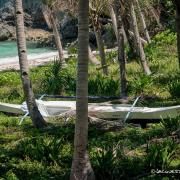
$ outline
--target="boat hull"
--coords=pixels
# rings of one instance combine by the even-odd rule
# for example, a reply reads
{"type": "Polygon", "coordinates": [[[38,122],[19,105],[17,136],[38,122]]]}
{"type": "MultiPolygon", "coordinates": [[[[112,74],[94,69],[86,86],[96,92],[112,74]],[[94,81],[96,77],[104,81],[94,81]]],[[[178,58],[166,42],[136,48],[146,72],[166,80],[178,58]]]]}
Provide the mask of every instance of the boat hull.
{"type": "MultiPolygon", "coordinates": [[[[95,117],[105,119],[125,119],[127,113],[131,111],[130,115],[129,115],[128,119],[155,119],[153,120],[162,119],[173,118],[179,116],[180,116],[180,105],[178,106],[167,107],[159,108],[138,107],[131,108],[131,105],[117,104],[109,104],[105,105],[96,103],[90,103],[88,107],[89,115],[95,117]]],[[[76,102],[74,101],[46,101],[48,102],[41,101],[38,106],[40,110],[41,113],[48,117],[49,116],[57,116],[63,113],[68,111],[75,110],[76,108],[76,102]],[[41,106],[45,109],[46,113],[44,113],[40,106],[41,106]]]]}
{"type": "Polygon", "coordinates": [[[0,111],[3,112],[15,114],[24,114],[23,110],[21,109],[21,105],[15,104],[4,103],[0,103],[0,111]]]}
{"type": "MultiPolygon", "coordinates": [[[[89,116],[105,119],[125,119],[126,115],[130,112],[131,112],[128,118],[129,119],[147,119],[152,120],[172,118],[179,116],[180,116],[180,105],[178,106],[167,107],[157,108],[137,107],[131,108],[131,105],[117,104],[109,104],[93,103],[89,103],[88,109],[89,113],[89,116]]],[[[75,111],[76,109],[76,102],[74,101],[48,101],[36,100],[39,110],[44,117],[53,117],[58,116],[68,111],[75,111]]],[[[0,111],[9,113],[20,114],[24,114],[23,110],[21,105],[12,104],[4,103],[0,103],[0,111]]]]}

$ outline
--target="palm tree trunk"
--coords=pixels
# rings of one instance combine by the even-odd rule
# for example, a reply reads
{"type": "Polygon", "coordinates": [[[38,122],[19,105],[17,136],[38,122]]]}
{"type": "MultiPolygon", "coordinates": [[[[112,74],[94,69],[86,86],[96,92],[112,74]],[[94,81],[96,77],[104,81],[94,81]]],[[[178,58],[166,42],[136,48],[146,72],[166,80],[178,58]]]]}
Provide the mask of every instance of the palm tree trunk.
{"type": "Polygon", "coordinates": [[[125,50],[124,40],[123,29],[123,25],[121,15],[121,11],[120,13],[121,6],[119,2],[119,0],[117,0],[115,1],[116,7],[116,12],[117,26],[118,40],[117,38],[118,42],[118,60],[120,68],[120,78],[121,84],[120,88],[121,86],[120,93],[122,98],[125,98],[127,95],[127,89],[126,72],[126,66],[125,57],[125,53],[124,48],[125,50]]]}
{"type": "MultiPolygon", "coordinates": [[[[117,24],[116,16],[114,10],[113,5],[109,3],[108,6],[110,16],[112,21],[113,27],[116,37],[116,39],[118,39],[117,24]]],[[[125,30],[123,24],[122,27],[123,25],[123,29],[124,41],[127,42],[128,42],[125,30]]]]}
{"type": "Polygon", "coordinates": [[[95,178],[93,170],[91,166],[87,149],[88,137],[88,58],[89,30],[89,26],[88,28],[89,22],[89,0],[79,0],[79,4],[78,27],[78,63],[77,78],[77,82],[76,97],[77,95],[76,104],[76,120],[75,127],[74,150],[73,161],[72,163],[70,179],[73,180],[94,180],[95,178]]]}
{"type": "Polygon", "coordinates": [[[109,12],[112,22],[113,28],[116,36],[116,40],[118,37],[117,26],[117,22],[115,12],[114,11],[112,3],[111,5],[109,1],[108,8],[109,12]]]}
{"type": "Polygon", "coordinates": [[[137,8],[138,12],[140,16],[141,21],[144,33],[145,33],[146,39],[148,42],[149,44],[151,40],[150,37],[146,24],[145,20],[144,15],[139,4],[139,2],[140,1],[136,0],[137,8]]]}
{"type": "Polygon", "coordinates": [[[98,60],[94,54],[93,54],[91,49],[89,45],[88,47],[89,57],[89,59],[92,64],[99,65],[100,64],[98,60]]]}
{"type": "MultiPolygon", "coordinates": [[[[134,58],[138,56],[137,54],[137,50],[135,46],[134,39],[134,35],[133,31],[131,34],[130,27],[131,29],[131,24],[129,18],[130,20],[129,16],[130,12],[129,14],[129,9],[126,9],[126,13],[124,13],[124,15],[122,19],[123,24],[125,32],[127,36],[127,40],[129,45],[130,51],[132,55],[133,58],[134,56],[134,58]]],[[[127,6],[126,3],[125,6],[127,6]]]]}
{"type": "Polygon", "coordinates": [[[64,55],[62,45],[60,36],[56,23],[53,13],[52,11],[50,14],[50,19],[52,24],[53,34],[54,32],[54,37],[55,41],[59,56],[60,61],[62,61],[63,63],[64,59],[64,55]]]}
{"type": "Polygon", "coordinates": [[[24,12],[23,14],[22,0],[16,0],[15,3],[16,21],[16,28],[17,42],[18,50],[19,60],[21,75],[22,82],[23,88],[24,93],[30,116],[35,127],[40,128],[47,126],[47,125],[39,111],[37,106],[35,100],[33,92],[32,87],[29,76],[29,72],[27,56],[27,52],[25,35],[24,24],[24,16],[23,18],[24,12]]]}
{"type": "Polygon", "coordinates": [[[105,50],[104,49],[104,44],[100,30],[94,27],[95,34],[98,47],[99,51],[99,53],[101,60],[101,64],[104,75],[108,75],[108,70],[106,62],[105,50]]]}
{"type": "Polygon", "coordinates": [[[179,67],[179,71],[180,69],[180,1],[176,0],[174,2],[176,6],[176,24],[177,38],[177,47],[178,53],[179,67]]]}
{"type": "Polygon", "coordinates": [[[138,28],[136,16],[133,2],[135,0],[131,0],[130,5],[130,9],[132,24],[133,29],[135,37],[134,40],[135,38],[135,42],[138,54],[140,58],[141,63],[145,73],[148,75],[152,74],[151,73],[150,69],[148,65],[144,51],[144,49],[142,43],[140,39],[139,29],[138,28]]]}
{"type": "Polygon", "coordinates": [[[156,22],[159,27],[159,28],[163,29],[163,26],[160,22],[160,18],[153,6],[149,3],[147,5],[148,10],[150,11],[156,22]]]}

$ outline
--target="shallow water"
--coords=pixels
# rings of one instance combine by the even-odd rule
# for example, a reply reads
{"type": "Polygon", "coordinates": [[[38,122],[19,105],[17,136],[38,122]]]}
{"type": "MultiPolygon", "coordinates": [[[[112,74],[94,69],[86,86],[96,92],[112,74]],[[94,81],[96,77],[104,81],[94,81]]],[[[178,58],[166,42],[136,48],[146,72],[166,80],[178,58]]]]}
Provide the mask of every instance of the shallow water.
{"type": "MultiPolygon", "coordinates": [[[[16,42],[12,41],[2,41],[4,42],[0,42],[0,63],[4,62],[6,63],[16,61],[18,60],[18,54],[16,42]]],[[[56,51],[50,48],[36,48],[36,44],[28,42],[27,43],[28,59],[31,60],[31,59],[42,58],[48,56],[54,55],[56,51]]]]}

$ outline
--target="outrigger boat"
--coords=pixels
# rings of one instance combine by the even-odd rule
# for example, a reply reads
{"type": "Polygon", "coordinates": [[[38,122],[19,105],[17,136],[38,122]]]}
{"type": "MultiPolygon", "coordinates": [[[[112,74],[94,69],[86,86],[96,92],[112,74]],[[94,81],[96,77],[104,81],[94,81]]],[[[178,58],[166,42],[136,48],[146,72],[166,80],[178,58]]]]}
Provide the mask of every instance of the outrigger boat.
{"type": "MultiPolygon", "coordinates": [[[[143,107],[133,107],[132,109],[132,105],[126,104],[115,104],[93,103],[89,103],[88,109],[89,111],[89,116],[105,119],[125,119],[126,115],[130,112],[131,112],[128,117],[128,119],[135,120],[139,119],[140,120],[144,119],[147,120],[151,120],[166,119],[170,117],[173,118],[179,116],[180,116],[180,105],[168,107],[153,108],[143,107]]],[[[39,110],[43,117],[54,117],[59,116],[63,113],[70,111],[72,111],[76,109],[76,102],[74,101],[50,101],[36,100],[38,107],[39,110]]],[[[3,112],[18,114],[23,114],[27,112],[27,108],[25,108],[21,105],[16,104],[0,103],[0,111],[3,112]]]]}
{"type": "Polygon", "coordinates": [[[15,114],[24,114],[24,112],[22,108],[21,109],[22,105],[15,104],[5,103],[0,103],[0,112],[10,113],[15,114]]]}

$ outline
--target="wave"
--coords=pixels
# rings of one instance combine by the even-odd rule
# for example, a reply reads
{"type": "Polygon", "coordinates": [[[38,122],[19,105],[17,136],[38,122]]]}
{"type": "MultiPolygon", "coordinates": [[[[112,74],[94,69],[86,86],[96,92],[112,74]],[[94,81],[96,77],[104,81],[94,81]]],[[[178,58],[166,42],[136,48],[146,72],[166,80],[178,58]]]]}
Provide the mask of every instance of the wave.
{"type": "MultiPolygon", "coordinates": [[[[35,54],[36,53],[32,54],[29,54],[27,58],[28,58],[28,61],[31,61],[41,59],[41,60],[45,59],[49,59],[51,58],[53,59],[59,54],[55,51],[51,52],[47,52],[35,54]]],[[[5,64],[14,63],[19,61],[19,60],[18,56],[14,56],[16,57],[12,57],[0,58],[0,65],[5,64]]]]}

